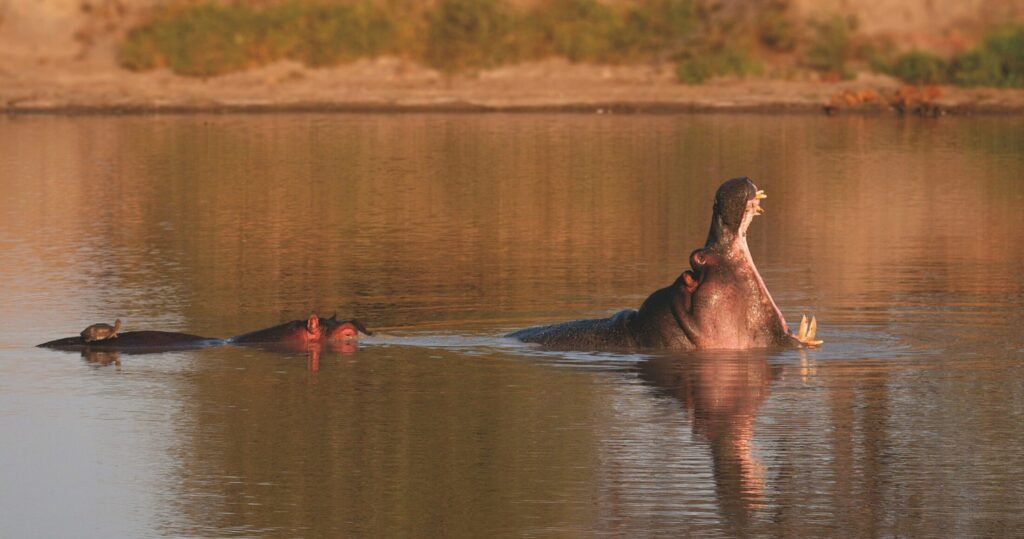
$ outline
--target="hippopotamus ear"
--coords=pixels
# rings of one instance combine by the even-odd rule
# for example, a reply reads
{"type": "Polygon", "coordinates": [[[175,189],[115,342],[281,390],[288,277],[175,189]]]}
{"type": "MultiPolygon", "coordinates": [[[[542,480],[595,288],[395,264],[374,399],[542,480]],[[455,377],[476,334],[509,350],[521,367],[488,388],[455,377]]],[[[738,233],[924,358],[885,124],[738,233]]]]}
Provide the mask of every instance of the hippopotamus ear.
{"type": "Polygon", "coordinates": [[[677,279],[674,284],[673,297],[673,301],[685,312],[690,312],[692,305],[692,295],[700,284],[693,272],[689,270],[685,270],[677,279]]]}
{"type": "Polygon", "coordinates": [[[356,319],[349,320],[349,322],[355,326],[358,331],[368,336],[372,336],[373,332],[369,331],[362,322],[356,319]]]}
{"type": "Polygon", "coordinates": [[[699,284],[692,271],[688,270],[682,273],[679,278],[679,282],[687,291],[691,293],[696,290],[699,284]]]}

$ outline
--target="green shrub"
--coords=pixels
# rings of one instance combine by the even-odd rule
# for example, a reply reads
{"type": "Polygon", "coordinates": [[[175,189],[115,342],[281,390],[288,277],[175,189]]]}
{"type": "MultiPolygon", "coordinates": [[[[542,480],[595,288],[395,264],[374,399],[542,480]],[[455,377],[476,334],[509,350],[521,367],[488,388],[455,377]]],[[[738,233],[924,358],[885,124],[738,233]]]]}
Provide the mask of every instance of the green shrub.
{"type": "Polygon", "coordinates": [[[620,19],[608,5],[592,0],[553,0],[541,4],[527,16],[528,23],[536,28],[535,38],[540,42],[534,44],[535,50],[541,54],[548,53],[560,55],[574,61],[588,60],[607,61],[613,54],[613,36],[619,31],[620,19]]]}
{"type": "Polygon", "coordinates": [[[312,66],[332,65],[362,57],[373,57],[385,51],[391,43],[394,32],[393,24],[385,14],[368,2],[352,4],[313,5],[306,7],[296,1],[282,7],[295,14],[290,17],[282,13],[283,9],[275,9],[271,15],[278,15],[281,22],[274,32],[274,36],[290,36],[295,42],[286,56],[300,60],[312,66]]]}
{"type": "Polygon", "coordinates": [[[134,29],[128,34],[119,51],[120,62],[127,68],[137,70],[168,67],[179,74],[197,76],[213,76],[285,58],[295,59],[311,65],[330,65],[364,56],[377,55],[389,47],[393,34],[392,24],[385,14],[368,2],[349,4],[331,4],[294,0],[258,11],[243,5],[201,4],[164,10],[148,23],[134,29]]]}
{"type": "Polygon", "coordinates": [[[705,54],[695,54],[681,60],[677,63],[676,72],[677,79],[681,82],[687,84],[699,84],[715,76],[732,75],[743,76],[751,74],[759,74],[761,70],[761,65],[750,58],[749,53],[729,47],[719,51],[705,54]]]}
{"type": "Polygon", "coordinates": [[[760,43],[771,50],[779,52],[789,52],[794,50],[798,43],[798,36],[796,27],[793,21],[789,18],[781,7],[773,7],[764,11],[757,20],[757,36],[760,43]]]}
{"type": "Polygon", "coordinates": [[[970,86],[1024,87],[1024,27],[1012,27],[995,33],[987,37],[979,47],[963,54],[954,59],[952,69],[954,82],[961,85],[970,86]]]}
{"type": "MultiPolygon", "coordinates": [[[[697,25],[692,0],[646,0],[629,8],[613,7],[596,0],[553,0],[542,4],[529,13],[526,19],[530,27],[536,29],[531,50],[536,51],[535,57],[550,54],[561,55],[573,61],[620,62],[624,61],[647,60],[658,55],[671,56],[691,38],[697,25]]],[[[520,31],[526,36],[530,32],[520,31]]]]}
{"type": "Polygon", "coordinates": [[[954,60],[953,69],[953,80],[956,84],[964,86],[1001,86],[1005,78],[1002,62],[999,57],[980,50],[973,50],[960,55],[954,60]]]}
{"type": "Polygon", "coordinates": [[[914,84],[939,84],[949,81],[949,63],[934,54],[921,51],[914,50],[899,56],[893,64],[890,70],[892,75],[906,82],[914,84]]]}
{"type": "Polygon", "coordinates": [[[600,0],[550,0],[528,10],[512,9],[510,0],[440,0],[435,4],[424,4],[415,0],[273,0],[256,4],[224,0],[170,0],[148,21],[130,31],[119,47],[119,59],[126,68],[137,70],[167,67],[182,75],[213,76],[285,59],[297,60],[311,66],[324,66],[389,52],[415,58],[448,73],[492,67],[505,63],[559,54],[573,61],[616,62],[679,59],[680,80],[695,81],[718,75],[755,73],[760,67],[735,43],[751,43],[726,24],[712,23],[699,8],[699,0],[639,0],[629,3],[607,3],[600,0]]]}
{"type": "Polygon", "coordinates": [[[897,56],[896,49],[896,45],[890,37],[875,37],[864,48],[863,55],[867,62],[869,68],[873,71],[890,75],[894,75],[894,67],[897,56]]]}
{"type": "Polygon", "coordinates": [[[699,84],[716,75],[714,67],[710,61],[698,56],[681,60],[677,63],[676,70],[676,76],[678,81],[685,84],[699,84]]]}
{"type": "Polygon", "coordinates": [[[699,20],[693,0],[645,0],[627,13],[621,32],[614,37],[614,46],[634,57],[656,55],[660,54],[671,56],[677,55],[693,42],[696,36],[699,20]]]}
{"type": "Polygon", "coordinates": [[[424,59],[429,65],[446,72],[489,67],[517,58],[518,49],[513,39],[512,29],[516,21],[513,13],[499,0],[443,0],[428,16],[427,43],[424,59]]]}
{"type": "Polygon", "coordinates": [[[809,68],[825,73],[840,76],[844,78],[851,78],[853,73],[847,64],[856,57],[856,48],[851,35],[855,29],[855,22],[840,15],[836,15],[828,19],[817,21],[812,24],[814,36],[803,58],[803,63],[809,68]]]}
{"type": "Polygon", "coordinates": [[[181,74],[199,76],[209,76],[245,68],[250,60],[246,49],[253,44],[254,30],[258,23],[254,12],[242,6],[230,8],[213,4],[205,4],[182,10],[171,10],[164,16],[151,23],[132,30],[128,35],[120,53],[122,64],[131,69],[146,69],[166,66],[181,74]]]}

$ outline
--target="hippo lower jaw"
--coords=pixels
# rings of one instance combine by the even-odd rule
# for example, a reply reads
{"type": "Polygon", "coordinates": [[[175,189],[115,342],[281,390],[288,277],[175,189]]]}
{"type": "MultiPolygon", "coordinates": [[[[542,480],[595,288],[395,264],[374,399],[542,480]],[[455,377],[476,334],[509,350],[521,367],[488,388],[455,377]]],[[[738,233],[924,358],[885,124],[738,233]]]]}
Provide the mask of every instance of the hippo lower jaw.
{"type": "Polygon", "coordinates": [[[744,218],[739,228],[739,233],[736,239],[730,247],[731,257],[740,260],[743,267],[749,268],[751,279],[758,292],[760,307],[761,311],[765,313],[775,331],[782,334],[776,336],[776,343],[781,345],[792,344],[815,347],[824,343],[820,340],[815,340],[816,332],[816,318],[812,316],[809,323],[806,316],[802,316],[802,321],[796,334],[791,333],[783,315],[771,296],[762,278],[756,268],[747,241],[747,230],[754,217],[765,214],[760,201],[768,197],[763,190],[757,190],[754,199],[749,202],[749,211],[744,213],[744,218]]]}

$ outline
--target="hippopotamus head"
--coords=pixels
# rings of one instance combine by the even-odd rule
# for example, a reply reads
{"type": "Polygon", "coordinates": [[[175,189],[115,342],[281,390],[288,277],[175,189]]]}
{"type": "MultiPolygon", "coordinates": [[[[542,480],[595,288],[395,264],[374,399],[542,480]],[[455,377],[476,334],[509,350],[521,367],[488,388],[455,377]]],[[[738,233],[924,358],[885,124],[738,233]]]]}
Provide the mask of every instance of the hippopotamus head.
{"type": "Polygon", "coordinates": [[[274,344],[292,348],[300,348],[305,349],[311,346],[331,345],[327,349],[345,352],[356,350],[359,333],[372,335],[359,320],[349,320],[339,321],[335,315],[324,319],[313,312],[306,320],[294,320],[271,327],[233,337],[228,341],[235,344],[274,344]]]}
{"type": "Polygon", "coordinates": [[[741,177],[726,181],[716,192],[710,228],[705,246],[692,252],[689,260],[691,269],[684,272],[677,281],[674,308],[677,319],[690,340],[697,348],[749,348],[775,344],[787,339],[785,323],[766,288],[753,262],[746,240],[746,233],[754,217],[764,213],[761,202],[766,196],[749,178],[741,177]]]}
{"type": "Polygon", "coordinates": [[[301,343],[307,343],[320,342],[325,334],[324,322],[331,319],[322,319],[314,312],[305,320],[294,320],[271,327],[232,337],[229,341],[233,343],[280,343],[284,342],[301,343]]]}

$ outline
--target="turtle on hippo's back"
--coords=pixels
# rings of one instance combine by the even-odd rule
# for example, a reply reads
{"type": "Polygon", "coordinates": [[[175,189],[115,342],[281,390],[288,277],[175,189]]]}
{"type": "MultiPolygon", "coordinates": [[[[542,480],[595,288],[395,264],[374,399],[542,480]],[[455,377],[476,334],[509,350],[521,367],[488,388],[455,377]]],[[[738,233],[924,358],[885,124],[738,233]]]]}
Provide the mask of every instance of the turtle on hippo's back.
{"type": "Polygon", "coordinates": [[[93,324],[84,329],[80,334],[84,342],[88,343],[116,338],[121,327],[121,323],[120,319],[116,319],[113,326],[105,323],[101,323],[93,324]]]}

